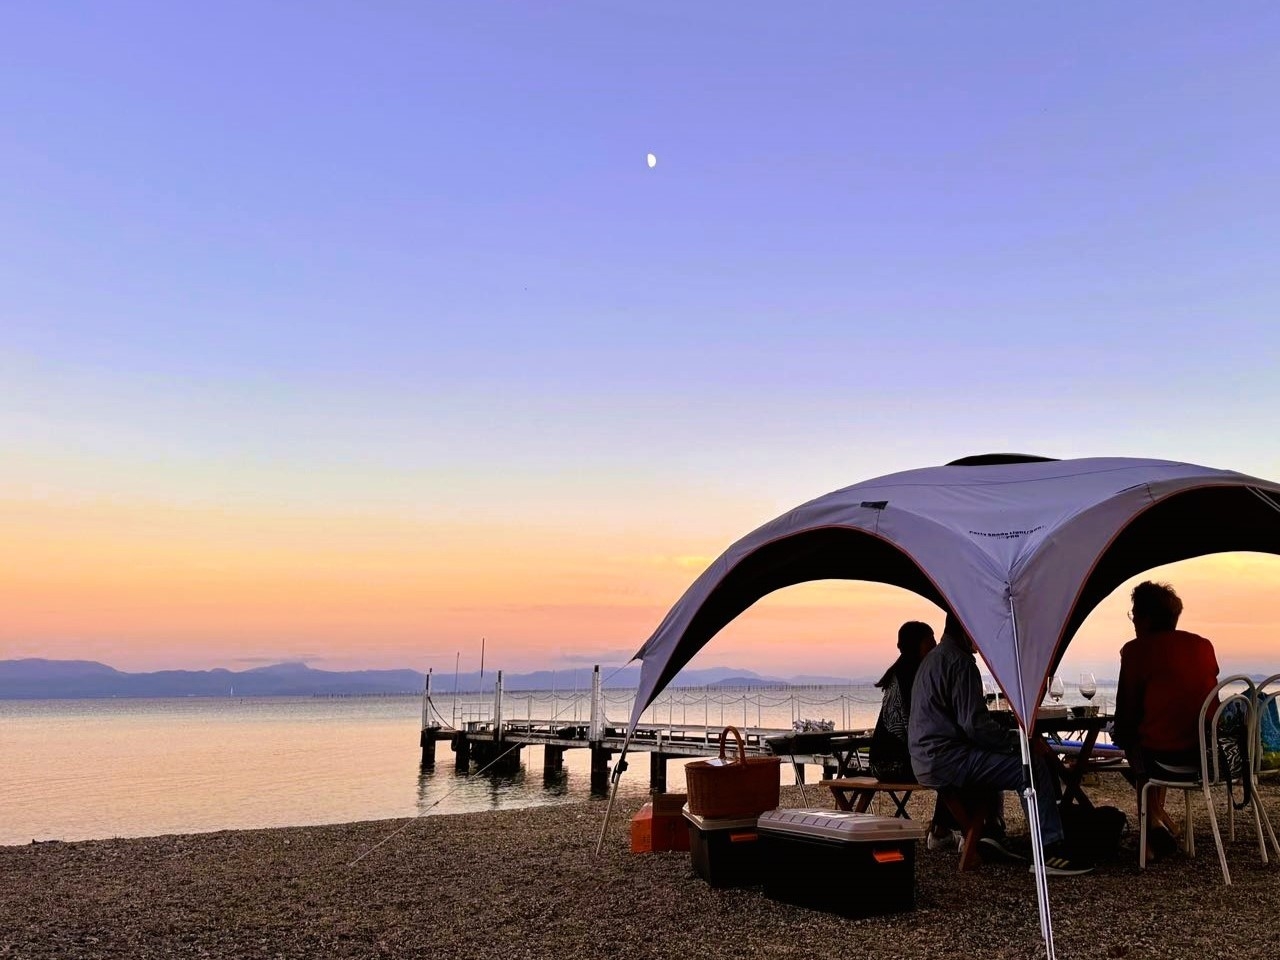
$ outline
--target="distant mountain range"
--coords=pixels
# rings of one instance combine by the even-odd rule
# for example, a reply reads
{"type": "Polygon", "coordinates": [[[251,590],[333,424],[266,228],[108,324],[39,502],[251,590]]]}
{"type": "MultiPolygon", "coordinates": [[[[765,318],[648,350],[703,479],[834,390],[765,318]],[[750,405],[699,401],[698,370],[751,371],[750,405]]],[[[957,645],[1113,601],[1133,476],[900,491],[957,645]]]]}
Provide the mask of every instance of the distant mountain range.
{"type": "MultiPolygon", "coordinates": [[[[62,699],[128,697],[186,697],[355,695],[417,693],[423,689],[426,674],[410,669],[339,671],[316,670],[303,663],[287,662],[235,672],[221,668],[203,671],[175,670],[138,673],[123,672],[96,661],[22,659],[0,661],[0,699],[62,699]]],[[[846,677],[800,676],[787,679],[768,677],[734,667],[681,671],[673,685],[681,686],[756,687],[782,685],[823,685],[851,683],[846,677]]],[[[591,684],[591,669],[583,667],[573,671],[540,671],[503,675],[505,690],[587,690],[591,684]]],[[[437,693],[492,691],[497,672],[488,670],[482,679],[477,671],[456,676],[432,675],[432,688],[437,693]]],[[[639,678],[639,667],[631,666],[616,670],[602,670],[603,684],[612,689],[635,689],[639,678]]]]}

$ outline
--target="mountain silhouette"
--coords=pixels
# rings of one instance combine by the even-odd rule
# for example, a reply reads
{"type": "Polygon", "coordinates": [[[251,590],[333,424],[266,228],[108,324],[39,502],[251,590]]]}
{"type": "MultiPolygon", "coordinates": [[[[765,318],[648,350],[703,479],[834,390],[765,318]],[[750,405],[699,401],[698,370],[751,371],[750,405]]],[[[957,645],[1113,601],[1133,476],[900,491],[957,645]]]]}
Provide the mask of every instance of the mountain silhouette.
{"type": "MultiPolygon", "coordinates": [[[[124,672],[95,661],[32,659],[0,660],[0,699],[61,699],[127,697],[211,697],[409,694],[422,692],[427,675],[412,669],[333,671],[315,669],[302,662],[284,662],[235,671],[219,668],[207,670],[169,670],[135,673],[124,672]]],[[[582,667],[572,670],[503,674],[505,691],[529,690],[588,691],[592,681],[592,668],[582,667]]],[[[718,667],[680,672],[674,685],[685,686],[713,685],[747,687],[787,683],[738,668],[718,667]]],[[[432,674],[432,691],[438,694],[457,692],[492,692],[497,672],[489,669],[482,678],[477,671],[455,675],[432,674]]],[[[640,667],[601,668],[602,685],[611,689],[635,689],[640,667]]],[[[804,677],[804,683],[848,683],[844,678],[804,677]]]]}

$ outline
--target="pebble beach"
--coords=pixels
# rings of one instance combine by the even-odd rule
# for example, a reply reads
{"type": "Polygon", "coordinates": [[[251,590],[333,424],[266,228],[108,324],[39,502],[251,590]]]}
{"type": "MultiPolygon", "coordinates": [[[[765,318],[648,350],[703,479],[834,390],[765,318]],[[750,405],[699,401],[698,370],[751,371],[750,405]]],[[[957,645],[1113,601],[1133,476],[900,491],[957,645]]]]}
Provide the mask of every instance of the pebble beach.
{"type": "MultiPolygon", "coordinates": [[[[857,920],[773,902],[758,889],[712,889],[692,872],[688,853],[631,854],[628,827],[639,801],[619,803],[600,857],[594,853],[606,806],[598,801],[525,809],[324,826],[0,847],[0,958],[456,958],[460,960],[593,960],[599,958],[951,957],[1026,958],[1042,956],[1034,886],[1025,864],[987,863],[976,873],[956,873],[957,853],[918,848],[916,911],[857,920]]],[[[1250,821],[1227,847],[1234,886],[1223,885],[1202,801],[1198,801],[1197,857],[1173,856],[1141,874],[1136,868],[1133,797],[1116,777],[1087,789],[1096,802],[1113,803],[1131,816],[1121,856],[1087,876],[1050,880],[1057,953],[1061,957],[1273,957],[1274,904],[1280,903],[1280,864],[1262,865],[1250,821]]],[[[798,786],[783,788],[783,806],[832,806],[826,791],[810,785],[807,805],[798,786]]],[[[1273,780],[1261,788],[1274,822],[1280,823],[1280,785],[1273,780]]],[[[911,799],[913,818],[928,819],[932,794],[911,799]]],[[[1010,832],[1026,832],[1015,803],[1009,799],[1010,832]]],[[[813,883],[841,883],[842,877],[813,876],[813,883]]],[[[1181,800],[1171,797],[1170,809],[1181,814],[1181,800]]]]}

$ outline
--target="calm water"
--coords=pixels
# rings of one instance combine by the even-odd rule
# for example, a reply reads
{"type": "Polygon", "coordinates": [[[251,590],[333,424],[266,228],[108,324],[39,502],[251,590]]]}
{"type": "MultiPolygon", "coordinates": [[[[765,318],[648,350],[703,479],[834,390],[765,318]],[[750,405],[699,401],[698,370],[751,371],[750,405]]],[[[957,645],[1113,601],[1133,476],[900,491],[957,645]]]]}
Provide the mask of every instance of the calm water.
{"type": "MultiPolygon", "coordinates": [[[[0,845],[52,839],[67,840],[340,822],[580,801],[589,797],[589,750],[566,751],[563,774],[544,782],[541,748],[525,748],[521,773],[511,777],[456,774],[448,742],[438,744],[435,771],[421,771],[418,741],[422,703],[415,697],[337,699],[293,698],[46,701],[0,701],[0,845]]],[[[873,725],[878,709],[877,691],[867,686],[791,691],[672,691],[643,718],[695,725],[729,723],[788,729],[795,718],[830,719],[846,729],[873,725]]],[[[504,716],[586,721],[590,712],[585,695],[509,694],[504,716]]],[[[435,700],[445,721],[487,716],[492,698],[445,698],[435,700]]],[[[624,796],[648,792],[648,765],[639,754],[620,784],[624,796]]],[[[629,695],[610,691],[605,705],[609,723],[623,724],[631,706],[629,695]]],[[[682,763],[668,764],[668,790],[683,789],[682,763]]],[[[1114,695],[1113,688],[1102,687],[1097,702],[1114,695]]],[[[1083,702],[1069,693],[1065,702],[1083,702]]]]}

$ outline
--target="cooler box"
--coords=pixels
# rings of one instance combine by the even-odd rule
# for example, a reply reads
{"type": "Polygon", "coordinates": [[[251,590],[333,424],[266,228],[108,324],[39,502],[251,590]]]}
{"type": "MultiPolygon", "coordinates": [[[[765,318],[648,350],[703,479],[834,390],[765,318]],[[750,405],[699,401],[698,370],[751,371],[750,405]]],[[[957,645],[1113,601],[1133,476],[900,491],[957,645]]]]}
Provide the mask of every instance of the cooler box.
{"type": "Polygon", "coordinates": [[[763,814],[758,818],[759,850],[765,893],[772,899],[852,917],[860,917],[915,909],[915,843],[925,835],[926,828],[910,820],[826,809],[780,809],[763,814]]]}
{"type": "Polygon", "coordinates": [[[693,814],[685,807],[683,815],[688,824],[688,834],[692,865],[696,873],[714,887],[741,887],[758,885],[762,878],[756,817],[725,819],[706,818],[693,814]]]}

